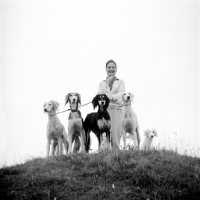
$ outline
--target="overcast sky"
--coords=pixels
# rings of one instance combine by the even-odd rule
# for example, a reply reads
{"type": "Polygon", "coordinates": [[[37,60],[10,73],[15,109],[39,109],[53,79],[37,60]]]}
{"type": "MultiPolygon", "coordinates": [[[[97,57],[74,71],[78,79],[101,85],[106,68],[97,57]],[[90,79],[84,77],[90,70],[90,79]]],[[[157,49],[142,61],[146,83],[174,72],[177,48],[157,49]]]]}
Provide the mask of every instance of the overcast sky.
{"type": "MultiPolygon", "coordinates": [[[[64,106],[64,96],[70,92],[77,92],[81,94],[83,104],[90,102],[96,94],[99,83],[106,78],[105,62],[110,59],[116,60],[118,68],[117,77],[125,81],[126,90],[134,94],[133,108],[137,114],[140,126],[141,137],[146,128],[155,128],[158,132],[158,140],[165,140],[166,134],[170,136],[175,132],[193,146],[198,146],[200,142],[199,107],[200,100],[199,91],[199,34],[199,0],[154,0],[150,1],[146,0],[106,0],[95,1],[89,0],[64,0],[12,0],[2,0],[0,4],[1,14],[1,81],[0,100],[1,104],[0,127],[0,163],[12,164],[27,157],[43,156],[45,153],[47,116],[43,112],[43,102],[54,99],[60,103],[60,111],[69,108],[64,106]]],[[[93,111],[92,104],[80,108],[84,119],[86,114],[93,111]]],[[[67,130],[68,112],[58,115],[67,130]]]]}

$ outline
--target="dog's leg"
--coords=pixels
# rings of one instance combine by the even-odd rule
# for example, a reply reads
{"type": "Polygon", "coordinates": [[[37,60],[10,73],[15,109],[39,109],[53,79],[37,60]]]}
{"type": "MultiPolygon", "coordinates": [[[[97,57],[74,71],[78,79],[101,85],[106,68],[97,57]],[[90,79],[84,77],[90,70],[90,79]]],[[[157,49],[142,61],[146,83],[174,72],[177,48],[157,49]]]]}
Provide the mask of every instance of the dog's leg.
{"type": "Polygon", "coordinates": [[[67,155],[68,153],[68,136],[66,131],[63,125],[63,129],[62,134],[63,135],[62,140],[63,145],[64,143],[64,147],[65,149],[67,155]]]}
{"type": "Polygon", "coordinates": [[[64,138],[62,138],[62,142],[63,142],[66,154],[68,154],[68,143],[66,139],[64,138]]]}
{"type": "Polygon", "coordinates": [[[134,131],[132,131],[131,134],[133,138],[134,144],[134,148],[138,149],[138,140],[137,133],[134,131]]]}
{"type": "Polygon", "coordinates": [[[100,131],[98,134],[97,132],[97,136],[99,145],[98,150],[100,150],[100,149],[102,138],[100,131]]]}
{"type": "Polygon", "coordinates": [[[68,136],[66,131],[63,125],[63,129],[62,134],[67,142],[68,139],[68,136]]]}
{"type": "Polygon", "coordinates": [[[59,138],[58,141],[58,155],[61,156],[62,152],[62,138],[59,138]]]}
{"type": "Polygon", "coordinates": [[[91,143],[90,138],[90,132],[91,132],[89,129],[86,133],[85,131],[86,135],[85,148],[86,152],[89,152],[90,148],[90,141],[91,143]]]}
{"type": "Polygon", "coordinates": [[[81,147],[80,151],[83,152],[85,148],[84,149],[85,138],[84,140],[85,136],[85,132],[83,130],[80,132],[81,138],[81,147]]]}
{"type": "Polygon", "coordinates": [[[50,139],[47,140],[46,149],[46,156],[49,157],[50,145],[50,139]]]}
{"type": "Polygon", "coordinates": [[[137,122],[136,127],[136,133],[137,137],[138,147],[139,149],[140,142],[140,138],[139,129],[139,125],[137,120],[136,124],[137,122]]]}
{"type": "Polygon", "coordinates": [[[61,138],[61,156],[63,153],[63,143],[61,138]]]}
{"type": "Polygon", "coordinates": [[[123,138],[124,148],[126,151],[126,130],[123,129],[122,132],[123,138]]]}
{"type": "Polygon", "coordinates": [[[107,146],[109,149],[110,147],[110,142],[111,144],[110,137],[110,130],[107,130],[106,132],[107,146]]]}
{"type": "Polygon", "coordinates": [[[71,154],[72,152],[72,134],[73,133],[69,132],[68,141],[69,148],[68,149],[68,154],[71,154]]]}
{"type": "Polygon", "coordinates": [[[52,156],[56,155],[55,154],[55,150],[56,151],[58,147],[57,144],[59,144],[55,141],[53,141],[52,148],[52,156]]]}

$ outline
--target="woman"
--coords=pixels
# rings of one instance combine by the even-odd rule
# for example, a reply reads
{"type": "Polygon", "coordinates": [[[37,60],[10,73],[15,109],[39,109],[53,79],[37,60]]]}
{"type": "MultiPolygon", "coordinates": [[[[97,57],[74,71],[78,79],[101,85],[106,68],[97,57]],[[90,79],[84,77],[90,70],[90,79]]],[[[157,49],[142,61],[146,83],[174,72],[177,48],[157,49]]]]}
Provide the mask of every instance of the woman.
{"type": "Polygon", "coordinates": [[[117,146],[117,148],[120,144],[121,134],[121,121],[123,108],[122,103],[122,95],[125,91],[125,85],[124,81],[119,79],[115,76],[117,71],[117,66],[115,62],[116,61],[110,60],[106,63],[106,68],[107,76],[106,80],[102,81],[99,85],[98,90],[98,94],[102,93],[107,95],[110,100],[110,103],[108,109],[111,119],[111,138],[112,146],[117,146]]]}

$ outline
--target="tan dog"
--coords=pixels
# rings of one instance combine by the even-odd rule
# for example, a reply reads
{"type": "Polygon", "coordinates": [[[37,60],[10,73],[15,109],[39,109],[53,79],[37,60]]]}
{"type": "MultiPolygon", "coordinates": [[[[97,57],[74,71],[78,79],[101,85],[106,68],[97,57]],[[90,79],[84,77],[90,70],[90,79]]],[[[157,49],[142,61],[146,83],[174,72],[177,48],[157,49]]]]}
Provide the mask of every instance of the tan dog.
{"type": "Polygon", "coordinates": [[[69,133],[68,140],[69,146],[68,153],[72,153],[72,144],[74,140],[75,144],[76,149],[80,148],[80,151],[84,151],[85,138],[85,134],[83,124],[83,120],[81,114],[81,113],[78,108],[78,105],[81,104],[81,99],[80,94],[76,93],[68,93],[65,98],[65,104],[70,103],[70,107],[71,111],[69,115],[68,122],[68,135],[69,133]]]}
{"type": "Polygon", "coordinates": [[[157,136],[157,131],[155,129],[149,130],[151,129],[148,129],[144,131],[145,138],[142,144],[141,149],[142,150],[149,150],[151,149],[152,141],[153,143],[153,138],[157,136]]]}
{"type": "Polygon", "coordinates": [[[133,139],[135,148],[139,148],[140,141],[139,126],[137,116],[135,112],[133,110],[131,106],[131,102],[133,99],[133,94],[131,93],[124,93],[123,92],[122,97],[124,108],[122,118],[122,133],[123,137],[124,147],[126,150],[126,134],[129,133],[131,138],[133,139]]]}
{"type": "Polygon", "coordinates": [[[57,109],[58,111],[59,103],[53,100],[44,103],[44,112],[48,114],[47,134],[47,139],[46,152],[46,156],[49,157],[49,153],[50,149],[51,140],[53,140],[52,153],[54,156],[56,147],[58,146],[58,155],[61,155],[62,153],[62,144],[64,144],[66,152],[67,152],[68,148],[67,138],[67,134],[64,127],[61,123],[59,119],[56,114],[57,109]]]}

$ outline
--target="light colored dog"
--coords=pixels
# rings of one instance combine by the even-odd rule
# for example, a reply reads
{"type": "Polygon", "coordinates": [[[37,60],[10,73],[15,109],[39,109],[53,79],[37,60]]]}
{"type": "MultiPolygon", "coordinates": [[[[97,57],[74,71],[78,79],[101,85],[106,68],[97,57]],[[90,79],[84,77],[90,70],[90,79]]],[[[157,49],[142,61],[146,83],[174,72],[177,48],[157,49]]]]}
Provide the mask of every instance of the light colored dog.
{"type": "Polygon", "coordinates": [[[140,141],[139,126],[137,116],[135,112],[133,110],[131,106],[131,102],[133,101],[133,94],[131,93],[124,93],[123,92],[122,97],[124,108],[122,118],[122,133],[124,145],[124,149],[126,149],[126,134],[129,133],[131,138],[132,138],[134,142],[134,146],[135,148],[139,148],[140,141]]]}
{"type": "Polygon", "coordinates": [[[72,153],[72,144],[74,140],[75,144],[75,145],[77,149],[80,147],[80,151],[84,151],[85,137],[85,133],[83,125],[83,120],[81,114],[81,113],[78,108],[79,104],[81,104],[81,98],[80,94],[76,93],[68,93],[65,97],[65,103],[66,105],[69,101],[71,111],[69,115],[68,122],[68,135],[69,133],[68,140],[69,146],[68,153],[72,153]]]}
{"type": "Polygon", "coordinates": [[[144,131],[145,138],[142,144],[141,149],[142,150],[149,150],[151,149],[152,141],[153,143],[153,138],[157,136],[157,131],[155,129],[149,130],[151,129],[148,129],[144,131]]]}
{"type": "Polygon", "coordinates": [[[48,114],[47,134],[46,155],[48,158],[50,149],[51,140],[53,140],[52,153],[54,156],[56,147],[58,146],[57,152],[59,152],[56,154],[61,155],[62,153],[62,145],[64,144],[66,152],[67,152],[68,147],[67,138],[67,134],[64,127],[61,123],[59,119],[56,114],[57,109],[58,111],[59,103],[53,100],[51,101],[45,102],[43,108],[44,106],[44,112],[48,114]]]}

